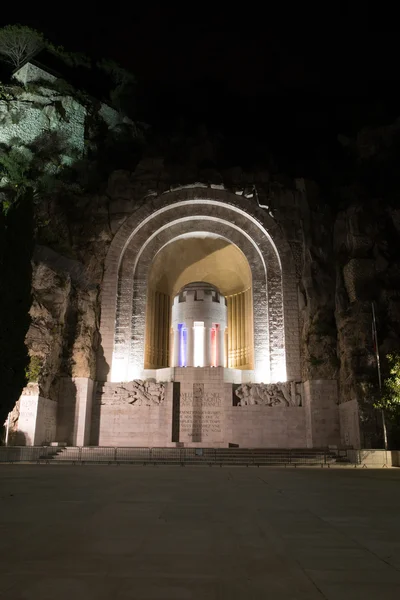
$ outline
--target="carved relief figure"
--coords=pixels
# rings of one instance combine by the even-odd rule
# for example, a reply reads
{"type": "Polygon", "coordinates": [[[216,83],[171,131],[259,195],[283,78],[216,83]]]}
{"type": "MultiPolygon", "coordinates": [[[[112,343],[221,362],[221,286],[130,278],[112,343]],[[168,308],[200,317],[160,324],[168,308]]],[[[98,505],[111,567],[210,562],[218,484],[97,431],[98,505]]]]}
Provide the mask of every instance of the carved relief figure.
{"type": "Polygon", "coordinates": [[[235,392],[236,396],[240,399],[238,406],[253,405],[276,406],[301,406],[301,398],[300,385],[292,385],[293,382],[279,382],[270,384],[243,384],[238,387],[235,392]]]}
{"type": "Polygon", "coordinates": [[[135,380],[133,381],[117,385],[111,398],[107,398],[104,404],[129,404],[137,406],[146,406],[159,405],[163,403],[165,396],[165,388],[164,384],[151,381],[135,380]]]}

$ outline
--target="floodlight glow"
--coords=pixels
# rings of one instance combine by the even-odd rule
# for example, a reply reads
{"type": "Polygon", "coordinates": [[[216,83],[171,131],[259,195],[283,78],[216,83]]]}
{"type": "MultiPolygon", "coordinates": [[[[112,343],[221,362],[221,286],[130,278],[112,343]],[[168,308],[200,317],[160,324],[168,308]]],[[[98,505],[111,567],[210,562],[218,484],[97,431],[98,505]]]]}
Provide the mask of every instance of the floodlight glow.
{"type": "Polygon", "coordinates": [[[212,368],[217,366],[217,341],[216,328],[212,326],[211,333],[211,364],[212,368]]]}
{"type": "Polygon", "coordinates": [[[128,380],[127,371],[128,366],[128,362],[127,357],[119,358],[114,356],[112,361],[111,378],[111,382],[123,382],[128,380]]]}
{"type": "Polygon", "coordinates": [[[179,337],[179,350],[178,365],[181,367],[186,367],[187,361],[187,330],[183,323],[178,325],[179,337]]]}
{"type": "Polygon", "coordinates": [[[204,367],[204,334],[205,333],[204,322],[194,322],[194,367],[204,367]]]}

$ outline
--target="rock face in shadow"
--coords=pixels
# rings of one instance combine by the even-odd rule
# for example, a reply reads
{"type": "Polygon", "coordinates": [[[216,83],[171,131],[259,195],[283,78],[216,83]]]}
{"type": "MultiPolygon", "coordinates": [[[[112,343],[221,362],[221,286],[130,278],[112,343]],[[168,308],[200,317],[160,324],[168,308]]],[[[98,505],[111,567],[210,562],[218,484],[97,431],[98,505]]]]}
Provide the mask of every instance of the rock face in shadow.
{"type": "Polygon", "coordinates": [[[76,267],[77,260],[72,266],[70,260],[58,255],[53,251],[41,248],[39,252],[35,252],[32,284],[33,302],[30,310],[31,324],[26,337],[26,341],[33,364],[37,364],[40,395],[46,398],[57,400],[58,390],[58,377],[63,376],[95,378],[95,362],[98,340],[98,291],[96,286],[82,285],[82,280],[76,277],[70,267],[76,267]]]}

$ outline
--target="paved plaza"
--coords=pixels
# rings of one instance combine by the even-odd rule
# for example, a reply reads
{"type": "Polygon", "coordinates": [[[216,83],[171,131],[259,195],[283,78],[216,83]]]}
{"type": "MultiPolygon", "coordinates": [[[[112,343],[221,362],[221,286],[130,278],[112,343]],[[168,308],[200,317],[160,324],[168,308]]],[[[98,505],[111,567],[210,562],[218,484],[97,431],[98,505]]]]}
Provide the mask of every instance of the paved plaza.
{"type": "Polygon", "coordinates": [[[0,469],[0,598],[10,600],[262,600],[397,600],[400,596],[400,469],[307,468],[289,469],[259,468],[88,466],[45,465],[2,465],[0,469]]]}

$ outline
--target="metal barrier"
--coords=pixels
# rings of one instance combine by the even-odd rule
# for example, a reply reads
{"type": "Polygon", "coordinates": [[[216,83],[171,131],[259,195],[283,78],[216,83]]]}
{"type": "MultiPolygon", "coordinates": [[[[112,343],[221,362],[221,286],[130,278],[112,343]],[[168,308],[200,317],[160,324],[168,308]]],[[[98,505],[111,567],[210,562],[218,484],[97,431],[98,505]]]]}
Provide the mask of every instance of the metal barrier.
{"type": "Polygon", "coordinates": [[[253,448],[203,448],[123,447],[60,447],[0,447],[0,463],[45,463],[96,464],[178,465],[239,466],[310,466],[315,465],[326,466],[349,463],[360,464],[360,455],[358,451],[343,449],[275,449],[253,448]]]}

